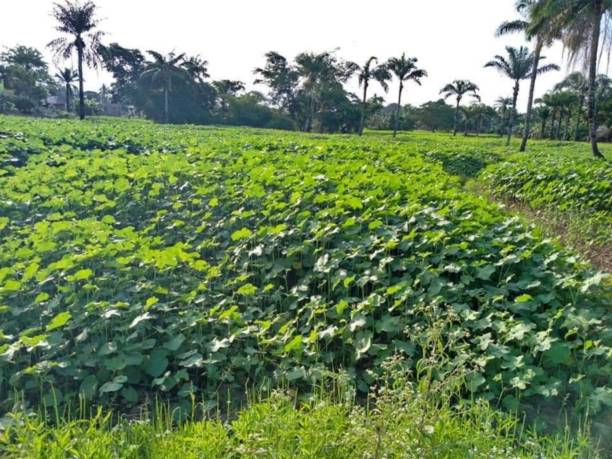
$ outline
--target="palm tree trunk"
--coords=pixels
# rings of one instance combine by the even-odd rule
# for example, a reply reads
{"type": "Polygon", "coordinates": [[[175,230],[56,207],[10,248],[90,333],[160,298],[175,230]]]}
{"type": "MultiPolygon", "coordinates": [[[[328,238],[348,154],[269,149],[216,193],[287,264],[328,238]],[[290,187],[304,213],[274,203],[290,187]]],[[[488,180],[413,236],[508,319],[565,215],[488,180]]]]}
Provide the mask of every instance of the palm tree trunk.
{"type": "Polygon", "coordinates": [[[559,110],[558,113],[558,120],[556,130],[555,138],[556,140],[560,140],[561,136],[561,129],[563,118],[563,114],[562,110],[559,110]]]}
{"type": "Polygon", "coordinates": [[[604,158],[603,154],[599,151],[597,143],[596,108],[596,91],[595,91],[597,71],[598,49],[600,34],[600,28],[603,11],[603,0],[594,0],[594,21],[592,29],[589,69],[589,79],[587,107],[587,115],[589,123],[590,140],[593,156],[597,158],[604,158]]]}
{"type": "Polygon", "coordinates": [[[542,117],[540,133],[541,140],[545,138],[545,134],[546,122],[547,121],[545,117],[542,117]]]}
{"type": "Polygon", "coordinates": [[[70,111],[70,85],[71,84],[67,83],[65,89],[65,94],[66,102],[65,100],[66,112],[69,113],[70,111]]]}
{"type": "Polygon", "coordinates": [[[507,140],[506,145],[509,146],[510,144],[514,126],[514,121],[516,109],[517,100],[519,92],[519,83],[517,80],[513,89],[513,98],[512,107],[509,115],[508,132],[507,140]]]}
{"type": "Polygon", "coordinates": [[[453,132],[453,136],[456,136],[457,132],[458,124],[458,118],[460,103],[461,98],[457,96],[455,112],[454,117],[453,132]]]}
{"type": "Polygon", "coordinates": [[[582,95],[579,100],[579,104],[576,113],[576,119],[574,137],[574,141],[579,141],[580,125],[580,121],[582,109],[584,105],[584,98],[582,95]]]}
{"type": "Polygon", "coordinates": [[[539,36],[537,40],[534,53],[534,59],[532,72],[529,92],[527,109],[525,121],[525,126],[522,141],[519,149],[520,153],[525,151],[530,133],[530,127],[534,96],[536,82],[543,43],[539,36]]]}
{"type": "Polygon", "coordinates": [[[169,91],[167,83],[164,87],[164,123],[168,125],[169,119],[169,91]]]}
{"type": "Polygon", "coordinates": [[[550,128],[548,134],[548,138],[552,140],[554,137],[554,130],[556,115],[556,111],[554,108],[551,112],[551,119],[550,128]]]}
{"type": "Polygon", "coordinates": [[[79,87],[79,117],[82,121],[85,117],[84,92],[84,86],[83,63],[83,46],[78,46],[77,49],[78,71],[79,87]]]}
{"type": "Polygon", "coordinates": [[[367,101],[367,96],[368,82],[364,81],[363,97],[361,111],[361,115],[359,128],[359,132],[358,133],[360,137],[363,133],[365,120],[365,116],[367,101]]]}
{"type": "Polygon", "coordinates": [[[314,115],[314,94],[311,93],[310,95],[309,108],[309,112],[307,118],[306,127],[305,131],[307,132],[311,132],[312,128],[313,121],[314,115]]]}
{"type": "Polygon", "coordinates": [[[403,83],[401,80],[400,83],[398,95],[398,100],[395,114],[394,127],[393,137],[395,138],[397,134],[399,127],[399,119],[401,106],[401,102],[403,89],[403,83]]]}
{"type": "Polygon", "coordinates": [[[569,108],[566,114],[566,120],[564,129],[563,140],[565,141],[569,140],[569,127],[570,123],[571,111],[569,108]]]}

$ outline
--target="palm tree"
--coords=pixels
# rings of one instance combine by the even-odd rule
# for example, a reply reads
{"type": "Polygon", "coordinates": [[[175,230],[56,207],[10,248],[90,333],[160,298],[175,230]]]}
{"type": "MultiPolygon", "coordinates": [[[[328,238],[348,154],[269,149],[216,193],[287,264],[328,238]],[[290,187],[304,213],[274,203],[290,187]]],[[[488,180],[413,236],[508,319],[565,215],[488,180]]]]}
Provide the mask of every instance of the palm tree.
{"type": "Polygon", "coordinates": [[[418,59],[414,57],[407,58],[404,52],[400,58],[390,58],[385,65],[388,70],[398,78],[399,82],[398,102],[395,112],[393,137],[395,138],[398,130],[402,95],[404,87],[404,82],[413,81],[420,86],[421,84],[421,79],[427,77],[427,73],[425,70],[417,68],[418,59]]]}
{"type": "Polygon", "coordinates": [[[605,50],[609,50],[612,46],[612,0],[538,0],[533,12],[533,23],[530,28],[532,33],[542,33],[546,30],[559,36],[568,52],[570,64],[580,60],[588,70],[587,113],[592,153],[596,158],[604,158],[598,147],[597,138],[596,101],[597,71],[598,63],[605,50]],[[547,25],[553,23],[553,28],[547,25]],[[601,53],[599,47],[602,43],[601,53]]]}
{"type": "Polygon", "coordinates": [[[303,80],[302,84],[309,101],[307,113],[304,128],[305,132],[311,132],[314,118],[317,90],[317,86],[323,75],[327,70],[328,62],[332,57],[330,53],[325,52],[320,54],[308,53],[302,53],[296,57],[297,69],[298,74],[303,80]]]}
{"type": "Polygon", "coordinates": [[[543,23],[540,31],[535,34],[531,32],[531,24],[530,22],[537,0],[517,0],[516,5],[517,11],[523,13],[526,19],[522,19],[504,22],[498,28],[496,32],[497,36],[518,32],[524,32],[528,41],[535,37],[535,40],[533,65],[530,77],[530,85],[523,137],[518,151],[525,152],[531,129],[531,118],[533,106],[536,82],[543,48],[551,45],[555,35],[551,30],[551,23],[543,23]]]}
{"type": "Polygon", "coordinates": [[[74,82],[78,80],[78,74],[75,70],[67,68],[62,69],[64,70],[59,70],[55,75],[55,77],[59,83],[65,85],[65,102],[66,112],[70,112],[70,108],[71,106],[70,102],[76,88],[75,87],[74,82]]]}
{"type": "Polygon", "coordinates": [[[145,69],[141,75],[141,78],[150,79],[152,83],[156,83],[161,82],[162,89],[164,97],[164,122],[168,124],[169,118],[169,95],[172,90],[172,85],[173,79],[182,79],[188,76],[187,71],[182,66],[185,54],[176,55],[172,52],[166,56],[151,50],[146,51],[152,56],[154,60],[146,65],[145,69]]]}
{"type": "Polygon", "coordinates": [[[559,83],[555,86],[554,90],[568,90],[574,93],[577,97],[576,104],[577,109],[576,112],[576,118],[574,136],[575,141],[579,140],[580,123],[588,88],[588,81],[581,72],[573,72],[568,75],[559,83]]]}
{"type": "MultiPolygon", "coordinates": [[[[516,109],[516,104],[520,88],[520,80],[530,79],[534,68],[535,54],[531,52],[525,47],[517,48],[506,46],[507,58],[497,54],[492,61],[486,62],[485,67],[491,67],[496,69],[514,81],[511,112],[509,116],[507,144],[505,145],[510,145],[513,128],[516,109]]],[[[540,74],[555,70],[560,70],[558,66],[554,64],[549,64],[542,66],[538,66],[537,73],[540,74]]],[[[540,55],[539,60],[546,59],[540,55]]]]}
{"type": "Polygon", "coordinates": [[[96,31],[99,21],[96,17],[96,6],[91,0],[82,3],[78,0],[66,0],[63,4],[54,4],[52,15],[58,23],[56,30],[65,35],[50,42],[47,46],[52,49],[57,58],[69,59],[75,50],[77,55],[77,65],[79,85],[79,119],[84,119],[85,115],[83,62],[92,67],[97,67],[100,61],[99,51],[101,43],[100,42],[103,32],[96,31]]]}
{"type": "Polygon", "coordinates": [[[534,100],[534,104],[539,105],[536,108],[536,114],[539,118],[541,123],[540,128],[540,139],[545,139],[546,125],[547,121],[550,117],[551,111],[549,107],[543,104],[543,99],[539,98],[534,100]]]}
{"type": "Polygon", "coordinates": [[[499,97],[495,102],[495,106],[499,109],[501,117],[501,124],[498,134],[502,137],[506,131],[507,127],[507,114],[512,103],[512,98],[508,97],[499,97]]]}
{"type": "Polygon", "coordinates": [[[460,104],[463,98],[467,94],[471,94],[471,97],[480,102],[480,96],[478,95],[479,87],[469,80],[454,80],[453,82],[448,84],[441,89],[440,94],[443,94],[445,99],[447,99],[452,96],[455,96],[456,102],[453,131],[453,136],[456,136],[458,124],[458,119],[460,108],[460,104]]]}
{"type": "Polygon", "coordinates": [[[561,138],[563,140],[569,140],[569,134],[570,121],[572,113],[572,109],[577,105],[579,97],[572,91],[561,91],[557,93],[560,105],[561,113],[561,120],[564,124],[563,134],[561,138]],[[565,120],[562,118],[565,117],[565,120]]]}
{"type": "Polygon", "coordinates": [[[563,102],[559,96],[559,92],[548,92],[542,96],[542,100],[549,109],[551,114],[551,122],[550,133],[549,138],[559,140],[561,125],[563,108],[562,110],[563,102]]]}
{"type": "Polygon", "coordinates": [[[187,59],[185,59],[181,62],[181,66],[187,73],[192,80],[198,83],[203,83],[205,79],[210,77],[208,70],[208,61],[204,60],[198,56],[194,56],[187,59]]]}
{"type": "Polygon", "coordinates": [[[370,80],[373,79],[379,83],[385,92],[387,92],[389,88],[387,82],[391,77],[390,73],[384,65],[379,65],[373,66],[378,60],[375,56],[371,56],[362,67],[356,65],[355,69],[358,75],[358,81],[360,86],[363,86],[363,92],[360,123],[358,135],[362,136],[365,122],[365,117],[367,105],[367,93],[369,86],[370,80]]]}

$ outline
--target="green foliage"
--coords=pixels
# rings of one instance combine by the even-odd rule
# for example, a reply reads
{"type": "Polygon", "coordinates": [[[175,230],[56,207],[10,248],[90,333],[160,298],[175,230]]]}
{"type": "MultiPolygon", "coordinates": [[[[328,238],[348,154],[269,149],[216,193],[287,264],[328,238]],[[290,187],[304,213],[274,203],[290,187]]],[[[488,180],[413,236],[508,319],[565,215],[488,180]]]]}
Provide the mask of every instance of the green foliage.
{"type": "Polygon", "coordinates": [[[517,155],[510,160],[494,165],[485,172],[484,179],[493,185],[497,191],[527,201],[535,207],[556,206],[561,210],[576,209],[609,212],[612,207],[612,165],[605,161],[594,161],[590,158],[576,157],[570,152],[558,154],[554,156],[543,154],[517,155]]]}
{"type": "Polygon", "coordinates": [[[483,181],[494,194],[524,202],[534,209],[549,209],[575,216],[578,225],[584,232],[588,227],[591,240],[603,244],[610,244],[612,240],[610,233],[612,225],[612,166],[607,161],[596,161],[586,157],[577,157],[574,151],[559,151],[555,156],[543,153],[514,156],[503,162],[490,166],[482,175],[483,181]]]}
{"type": "Polygon", "coordinates": [[[45,145],[21,167],[5,166],[0,181],[0,214],[5,218],[0,234],[0,391],[7,410],[17,395],[28,403],[61,404],[79,394],[87,400],[127,407],[140,404],[156,394],[185,406],[193,397],[215,397],[219,388],[239,394],[249,382],[312,387],[328,369],[344,368],[359,391],[367,392],[386,358],[399,352],[413,367],[423,356],[422,340],[431,334],[431,325],[443,319],[442,340],[454,343],[449,352],[454,362],[466,364],[473,374],[469,384],[474,394],[493,401],[509,397],[526,400],[571,398],[597,411],[609,403],[609,291],[605,291],[604,278],[483,199],[462,190],[460,181],[421,155],[446,137],[423,135],[422,141],[389,143],[386,137],[305,136],[297,134],[248,130],[155,126],[149,123],[94,120],[89,123],[34,121],[1,117],[0,130],[12,133],[0,142],[10,142],[19,130],[25,145],[45,145]]]}
{"type": "Polygon", "coordinates": [[[228,421],[224,421],[217,416],[203,420],[193,418],[176,422],[168,405],[158,405],[153,416],[142,415],[139,420],[115,419],[111,413],[105,414],[101,409],[88,419],[63,419],[53,424],[40,417],[17,415],[4,419],[4,429],[0,434],[0,454],[9,459],[84,457],[99,458],[175,458],[277,457],[304,458],[400,457],[407,458],[505,458],[509,457],[532,458],[550,457],[561,458],[587,457],[598,458],[600,454],[582,429],[575,433],[566,431],[544,436],[522,426],[517,418],[496,411],[481,401],[452,406],[444,396],[425,384],[412,384],[404,378],[396,378],[381,386],[370,398],[367,409],[341,396],[315,395],[309,399],[296,403],[294,394],[278,391],[265,398],[251,402],[228,421]]]}

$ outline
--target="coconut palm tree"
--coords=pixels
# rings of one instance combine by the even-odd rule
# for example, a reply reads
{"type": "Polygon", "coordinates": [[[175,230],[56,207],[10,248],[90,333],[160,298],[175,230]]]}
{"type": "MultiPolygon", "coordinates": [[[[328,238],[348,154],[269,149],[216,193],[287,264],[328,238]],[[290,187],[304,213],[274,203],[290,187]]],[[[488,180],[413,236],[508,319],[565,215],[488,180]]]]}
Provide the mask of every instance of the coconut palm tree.
{"type": "Polygon", "coordinates": [[[103,32],[95,30],[99,26],[99,21],[96,17],[96,5],[91,1],[65,0],[63,4],[56,3],[53,8],[52,13],[58,24],[56,30],[64,35],[51,41],[47,46],[53,50],[56,58],[69,59],[76,50],[79,86],[79,118],[84,120],[85,114],[84,89],[84,78],[83,69],[84,63],[91,67],[97,67],[100,62],[99,50],[101,44],[100,42],[103,32]]]}
{"type": "Polygon", "coordinates": [[[538,0],[533,10],[533,22],[530,28],[531,33],[545,33],[546,30],[560,37],[568,53],[570,64],[580,61],[588,71],[587,114],[592,154],[597,158],[604,158],[603,154],[599,150],[597,142],[596,97],[598,63],[604,53],[612,47],[612,0],[538,0]],[[548,26],[553,23],[553,27],[548,26]]]}
{"type": "Polygon", "coordinates": [[[479,87],[469,80],[454,80],[453,82],[448,84],[441,89],[440,94],[443,94],[445,99],[447,99],[452,96],[455,96],[456,102],[453,131],[453,136],[456,136],[458,125],[458,118],[460,110],[460,104],[463,98],[466,94],[470,94],[475,100],[480,101],[480,96],[478,95],[479,87]]]}
{"type": "Polygon", "coordinates": [[[418,59],[414,57],[407,58],[404,52],[399,58],[390,58],[385,65],[389,72],[396,76],[399,81],[399,88],[397,105],[394,118],[394,128],[393,137],[395,138],[398,130],[402,96],[405,82],[413,81],[420,86],[421,84],[421,79],[427,77],[427,73],[425,70],[417,68],[418,59]]]}
{"type": "Polygon", "coordinates": [[[209,78],[210,76],[208,72],[208,61],[203,59],[199,56],[195,56],[185,59],[181,63],[181,67],[186,71],[190,78],[192,80],[198,83],[203,83],[205,79],[209,78]]]}
{"type": "MultiPolygon", "coordinates": [[[[496,55],[493,60],[486,63],[485,67],[495,68],[514,82],[511,111],[509,116],[507,145],[510,145],[511,136],[513,131],[517,100],[520,88],[520,81],[531,78],[534,67],[534,62],[536,58],[534,53],[530,52],[528,48],[522,46],[518,49],[513,47],[506,47],[507,57],[496,55]]],[[[560,70],[556,64],[548,64],[543,66],[538,66],[537,73],[540,74],[555,70],[560,70]]],[[[540,55],[539,60],[546,59],[540,55]]]]}
{"type": "Polygon", "coordinates": [[[328,70],[328,61],[332,58],[331,54],[327,52],[317,54],[313,53],[302,53],[296,57],[297,69],[298,74],[302,80],[302,86],[308,98],[308,106],[304,128],[305,132],[311,132],[314,118],[317,95],[317,86],[320,81],[328,70]]]}
{"type": "Polygon", "coordinates": [[[70,102],[76,88],[74,82],[78,80],[78,73],[74,69],[68,68],[64,68],[63,70],[59,70],[55,75],[56,80],[65,87],[65,104],[66,112],[70,112],[70,108],[71,106],[70,102]]]}
{"type": "Polygon", "coordinates": [[[503,22],[498,28],[496,32],[497,37],[510,33],[522,32],[525,33],[527,40],[530,41],[535,38],[533,65],[530,78],[530,84],[523,136],[519,150],[524,153],[531,130],[531,117],[532,113],[536,82],[543,48],[551,45],[556,35],[552,30],[552,24],[549,22],[544,22],[538,33],[532,33],[531,24],[534,8],[537,4],[537,0],[516,0],[516,8],[518,12],[523,14],[523,19],[503,22]]]}
{"type": "Polygon", "coordinates": [[[169,118],[169,95],[172,90],[172,80],[189,78],[186,70],[182,66],[185,55],[181,54],[177,55],[172,52],[165,56],[155,51],[149,50],[147,52],[153,57],[153,61],[147,64],[141,76],[144,79],[149,79],[154,84],[161,84],[164,97],[164,122],[168,124],[169,118]]]}
{"type": "Polygon", "coordinates": [[[363,87],[361,114],[359,129],[358,135],[362,136],[365,122],[365,117],[367,105],[367,93],[370,81],[373,79],[379,83],[385,92],[387,92],[389,88],[387,82],[392,78],[385,65],[375,65],[379,60],[373,55],[366,62],[363,66],[355,65],[355,71],[357,72],[359,85],[363,87]]]}

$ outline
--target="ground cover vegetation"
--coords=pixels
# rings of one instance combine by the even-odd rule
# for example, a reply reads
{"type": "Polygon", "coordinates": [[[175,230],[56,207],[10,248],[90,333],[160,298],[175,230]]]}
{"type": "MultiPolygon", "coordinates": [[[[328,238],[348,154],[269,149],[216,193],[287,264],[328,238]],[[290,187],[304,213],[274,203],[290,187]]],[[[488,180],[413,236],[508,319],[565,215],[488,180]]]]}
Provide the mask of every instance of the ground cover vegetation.
{"type": "MultiPolygon", "coordinates": [[[[390,135],[329,136],[237,129],[155,125],[148,122],[96,119],[86,123],[5,117],[0,120],[2,162],[0,185],[0,304],[3,317],[0,366],[2,410],[52,408],[70,410],[82,403],[130,413],[161,399],[186,415],[196,399],[203,407],[217,406],[219,398],[239,400],[251,383],[266,391],[282,384],[305,395],[336,371],[346,372],[346,381],[362,399],[375,388],[387,360],[399,356],[406,370],[419,371],[434,333],[444,344],[443,356],[432,374],[440,379],[460,367],[463,384],[453,398],[483,399],[508,410],[562,407],[607,418],[610,402],[609,277],[462,185],[466,176],[494,183],[499,191],[529,200],[529,186],[503,186],[520,182],[486,177],[535,164],[528,158],[514,159],[496,137],[468,138],[418,132],[389,143],[390,135]],[[497,150],[478,155],[478,144],[497,143],[497,150]]],[[[609,214],[603,182],[609,182],[609,170],[603,162],[597,176],[589,169],[593,190],[560,190],[555,200],[609,214]]],[[[542,142],[538,158],[559,158],[557,144],[542,142]]],[[[584,144],[582,154],[585,166],[592,165],[584,144]]]]}

